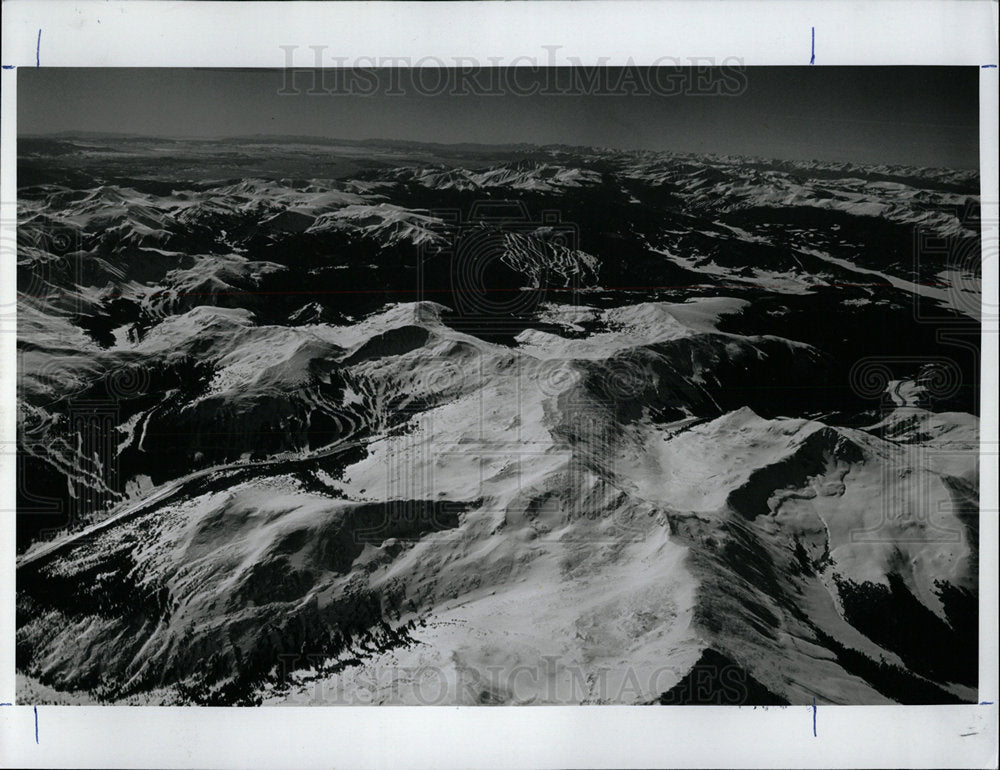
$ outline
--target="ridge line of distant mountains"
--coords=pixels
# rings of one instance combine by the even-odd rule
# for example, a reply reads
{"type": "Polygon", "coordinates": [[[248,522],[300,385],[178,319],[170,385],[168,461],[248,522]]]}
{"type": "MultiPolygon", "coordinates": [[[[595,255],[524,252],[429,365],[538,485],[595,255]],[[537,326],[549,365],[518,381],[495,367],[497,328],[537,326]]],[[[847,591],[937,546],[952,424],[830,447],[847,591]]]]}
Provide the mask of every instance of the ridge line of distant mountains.
{"type": "Polygon", "coordinates": [[[958,174],[970,179],[979,179],[979,169],[862,163],[843,160],[800,159],[778,158],[722,153],[679,152],[670,150],[634,149],[563,144],[505,143],[477,143],[471,142],[449,143],[396,139],[347,139],[325,136],[256,133],[199,137],[183,137],[112,132],[76,131],[19,134],[18,140],[58,140],[159,142],[180,144],[191,143],[250,143],[305,144],[334,147],[339,146],[381,148],[401,150],[433,150],[440,152],[447,150],[455,153],[494,152],[549,152],[615,154],[638,156],[659,156],[729,162],[737,161],[752,164],[764,164],[772,169],[785,171],[822,170],[844,172],[860,171],[870,173],[874,171],[889,172],[913,171],[958,174]]]}
{"type": "Polygon", "coordinates": [[[20,134],[19,139],[110,139],[148,141],[184,142],[257,141],[359,146],[368,146],[410,148],[431,147],[477,150],[490,149],[540,149],[545,148],[575,150],[593,150],[606,151],[614,148],[602,148],[579,145],[553,144],[539,145],[528,142],[512,143],[475,143],[471,142],[451,143],[395,139],[370,138],[362,140],[310,135],[268,134],[264,133],[190,137],[112,132],[70,131],[61,132],[20,134]]]}

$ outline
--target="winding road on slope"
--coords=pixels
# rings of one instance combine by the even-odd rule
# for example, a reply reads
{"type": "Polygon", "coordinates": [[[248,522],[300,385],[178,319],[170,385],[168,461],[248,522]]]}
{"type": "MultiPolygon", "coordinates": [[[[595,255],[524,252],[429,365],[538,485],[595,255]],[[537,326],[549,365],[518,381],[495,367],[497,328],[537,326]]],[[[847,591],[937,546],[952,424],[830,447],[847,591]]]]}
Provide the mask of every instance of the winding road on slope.
{"type": "Polygon", "coordinates": [[[96,523],[59,539],[46,543],[23,555],[16,563],[16,569],[20,571],[43,563],[49,559],[71,548],[80,541],[103,532],[138,516],[175,495],[189,485],[213,474],[228,471],[252,469],[263,469],[283,464],[295,464],[309,462],[335,455],[369,443],[361,440],[345,440],[300,457],[282,457],[250,462],[233,462],[210,467],[189,474],[161,485],[139,500],[123,503],[123,509],[96,523]]]}

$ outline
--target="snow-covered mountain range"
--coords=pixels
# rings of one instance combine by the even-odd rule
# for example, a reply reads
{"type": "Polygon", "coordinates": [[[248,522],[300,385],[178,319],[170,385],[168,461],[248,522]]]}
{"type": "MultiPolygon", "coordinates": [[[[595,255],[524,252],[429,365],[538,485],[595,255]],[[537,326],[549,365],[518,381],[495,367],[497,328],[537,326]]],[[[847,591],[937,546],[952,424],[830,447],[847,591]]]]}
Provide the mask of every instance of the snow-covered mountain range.
{"type": "Polygon", "coordinates": [[[602,703],[845,704],[975,702],[978,671],[978,342],[981,286],[977,172],[561,147],[458,147],[261,138],[201,141],[60,136],[19,139],[18,263],[19,461],[17,661],[21,691],[35,702],[453,704],[602,703]]]}

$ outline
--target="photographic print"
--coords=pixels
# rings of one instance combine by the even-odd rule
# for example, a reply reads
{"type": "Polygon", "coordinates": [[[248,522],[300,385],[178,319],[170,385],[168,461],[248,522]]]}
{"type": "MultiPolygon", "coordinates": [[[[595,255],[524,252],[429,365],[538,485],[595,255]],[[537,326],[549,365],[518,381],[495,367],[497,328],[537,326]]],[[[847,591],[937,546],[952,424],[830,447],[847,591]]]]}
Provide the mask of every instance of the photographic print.
{"type": "Polygon", "coordinates": [[[785,705],[976,704],[979,700],[980,351],[983,241],[997,232],[980,207],[978,67],[748,67],[728,59],[657,67],[314,67],[310,47],[287,46],[284,69],[22,68],[17,81],[17,342],[16,689],[18,702],[53,704],[268,706],[785,705]]]}

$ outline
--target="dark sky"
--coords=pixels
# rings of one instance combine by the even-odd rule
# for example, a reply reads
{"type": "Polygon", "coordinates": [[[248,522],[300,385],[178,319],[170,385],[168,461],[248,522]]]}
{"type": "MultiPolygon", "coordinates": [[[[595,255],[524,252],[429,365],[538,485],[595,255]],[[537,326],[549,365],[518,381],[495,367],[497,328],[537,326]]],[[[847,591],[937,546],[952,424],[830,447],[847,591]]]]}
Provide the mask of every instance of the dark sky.
{"type": "Polygon", "coordinates": [[[311,73],[300,74],[294,84],[299,95],[278,93],[291,87],[283,70],[108,69],[18,68],[18,130],[20,134],[101,131],[181,137],[256,134],[290,134],[355,139],[379,138],[442,142],[565,144],[880,163],[963,168],[978,167],[978,69],[970,67],[814,67],[804,66],[704,72],[661,71],[656,81],[622,77],[622,70],[604,71],[596,85],[572,81],[571,71],[521,70],[514,82],[498,70],[461,77],[456,70],[423,71],[421,87],[411,71],[358,73],[350,83],[364,94],[349,94],[345,79],[317,82],[311,73]],[[336,92],[307,94],[314,83],[336,92]],[[548,93],[509,93],[515,89],[545,89],[548,93]],[[474,86],[503,94],[471,93],[474,86]]]}

